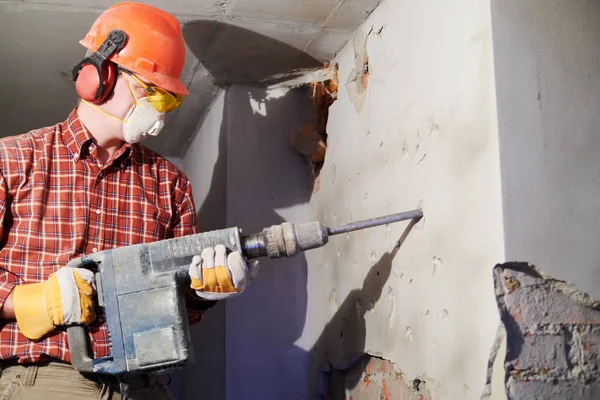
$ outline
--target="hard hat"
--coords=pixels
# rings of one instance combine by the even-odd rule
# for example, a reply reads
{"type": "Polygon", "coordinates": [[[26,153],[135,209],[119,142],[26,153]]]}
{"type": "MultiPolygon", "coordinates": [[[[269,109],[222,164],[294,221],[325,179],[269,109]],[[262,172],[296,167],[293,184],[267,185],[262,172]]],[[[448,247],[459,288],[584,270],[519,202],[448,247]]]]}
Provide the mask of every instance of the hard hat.
{"type": "MultiPolygon", "coordinates": [[[[126,69],[139,75],[155,85],[176,94],[185,95],[189,94],[180,77],[185,61],[186,48],[178,20],[173,15],[150,5],[132,2],[121,2],[110,7],[98,17],[80,44],[92,52],[103,51],[107,55],[106,59],[126,69]],[[122,40],[120,44],[109,49],[114,38],[122,40]]],[[[95,64],[98,74],[94,79],[97,83],[93,91],[111,90],[117,75],[112,71],[106,70],[101,56],[99,62],[87,62],[87,64],[95,64]]],[[[73,74],[75,80],[80,69],[84,68],[85,60],[74,68],[73,74]]],[[[95,99],[106,98],[107,92],[95,99]]]]}

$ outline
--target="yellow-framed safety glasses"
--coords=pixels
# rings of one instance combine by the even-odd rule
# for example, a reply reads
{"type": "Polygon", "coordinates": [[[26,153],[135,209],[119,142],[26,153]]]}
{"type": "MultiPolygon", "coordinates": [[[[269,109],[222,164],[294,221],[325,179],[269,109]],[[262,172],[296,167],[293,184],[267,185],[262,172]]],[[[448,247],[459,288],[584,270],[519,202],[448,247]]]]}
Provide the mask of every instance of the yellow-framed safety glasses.
{"type": "Polygon", "coordinates": [[[122,72],[126,73],[142,86],[146,92],[146,97],[149,103],[159,112],[169,112],[174,110],[180,106],[184,100],[184,96],[172,93],[154,85],[149,85],[144,82],[133,73],[121,68],[122,72]]]}

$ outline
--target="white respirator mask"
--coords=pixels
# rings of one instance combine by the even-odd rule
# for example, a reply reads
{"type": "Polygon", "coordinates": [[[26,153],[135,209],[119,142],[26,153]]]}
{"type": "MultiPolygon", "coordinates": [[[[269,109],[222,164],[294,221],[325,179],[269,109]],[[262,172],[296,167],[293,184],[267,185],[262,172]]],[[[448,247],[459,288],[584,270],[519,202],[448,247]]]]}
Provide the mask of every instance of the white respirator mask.
{"type": "Polygon", "coordinates": [[[164,126],[165,113],[160,113],[149,103],[147,98],[143,97],[136,100],[123,120],[123,135],[126,142],[131,144],[141,142],[149,136],[157,136],[164,126]]]}
{"type": "Polygon", "coordinates": [[[95,105],[83,100],[82,101],[109,117],[122,123],[123,137],[126,142],[132,144],[140,142],[150,136],[157,136],[163,128],[166,112],[159,112],[154,105],[150,103],[149,99],[146,95],[138,99],[128,79],[125,78],[128,86],[133,96],[134,102],[125,117],[121,119],[109,114],[95,105]]]}

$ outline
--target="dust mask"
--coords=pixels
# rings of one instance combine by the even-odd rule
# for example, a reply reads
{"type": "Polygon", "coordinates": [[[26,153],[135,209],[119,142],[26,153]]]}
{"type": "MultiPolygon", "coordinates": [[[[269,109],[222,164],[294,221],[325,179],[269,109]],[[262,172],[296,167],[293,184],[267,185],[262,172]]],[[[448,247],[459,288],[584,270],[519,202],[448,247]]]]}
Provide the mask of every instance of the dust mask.
{"type": "Polygon", "coordinates": [[[157,136],[164,126],[165,113],[160,113],[149,103],[147,98],[143,97],[136,100],[123,120],[123,132],[124,140],[131,144],[141,142],[149,136],[157,136]]]}
{"type": "Polygon", "coordinates": [[[134,102],[125,117],[121,119],[109,114],[95,105],[83,100],[82,101],[96,109],[112,119],[122,122],[123,137],[126,142],[132,144],[140,142],[150,136],[157,136],[164,126],[164,122],[166,113],[157,111],[156,107],[151,104],[146,96],[138,99],[128,80],[127,83],[134,99],[134,102]]]}

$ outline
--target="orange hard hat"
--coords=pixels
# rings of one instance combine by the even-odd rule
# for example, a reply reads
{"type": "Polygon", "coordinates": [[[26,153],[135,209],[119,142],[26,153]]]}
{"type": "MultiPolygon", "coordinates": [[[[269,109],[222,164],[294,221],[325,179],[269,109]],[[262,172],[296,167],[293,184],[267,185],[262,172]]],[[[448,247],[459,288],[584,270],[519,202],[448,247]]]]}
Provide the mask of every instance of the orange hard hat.
{"type": "Polygon", "coordinates": [[[185,61],[186,48],[178,20],[172,15],[155,7],[144,4],[132,2],[121,2],[110,7],[98,17],[85,37],[80,43],[91,51],[97,51],[112,30],[122,30],[128,37],[126,43],[119,52],[110,56],[108,60],[147,79],[151,83],[168,91],[185,96],[189,94],[180,77],[185,61]]]}

